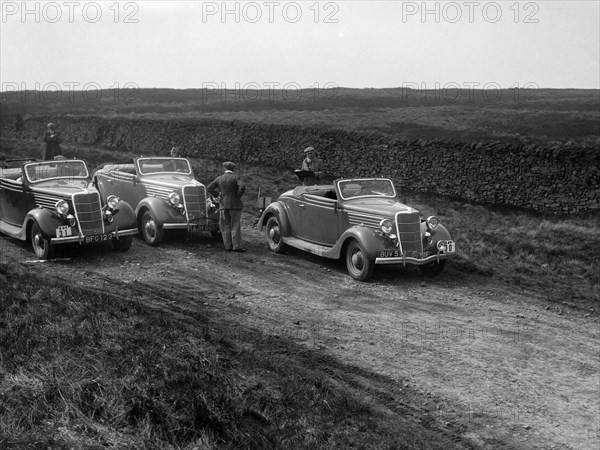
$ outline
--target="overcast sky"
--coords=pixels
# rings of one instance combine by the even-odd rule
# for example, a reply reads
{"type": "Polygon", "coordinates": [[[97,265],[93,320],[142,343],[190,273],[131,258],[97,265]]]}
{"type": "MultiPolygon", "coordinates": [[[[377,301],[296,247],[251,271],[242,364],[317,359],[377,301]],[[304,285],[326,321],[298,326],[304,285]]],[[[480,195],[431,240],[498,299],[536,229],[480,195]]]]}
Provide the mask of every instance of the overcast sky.
{"type": "Polygon", "coordinates": [[[278,88],[339,86],[361,88],[376,88],[406,86],[428,88],[453,85],[487,88],[533,85],[542,88],[600,88],[600,1],[459,1],[455,2],[367,1],[289,1],[226,2],[180,1],[88,2],[84,1],[30,2],[2,0],[0,77],[3,91],[19,89],[69,89],[122,87],[129,84],[145,88],[257,87],[278,88]]]}

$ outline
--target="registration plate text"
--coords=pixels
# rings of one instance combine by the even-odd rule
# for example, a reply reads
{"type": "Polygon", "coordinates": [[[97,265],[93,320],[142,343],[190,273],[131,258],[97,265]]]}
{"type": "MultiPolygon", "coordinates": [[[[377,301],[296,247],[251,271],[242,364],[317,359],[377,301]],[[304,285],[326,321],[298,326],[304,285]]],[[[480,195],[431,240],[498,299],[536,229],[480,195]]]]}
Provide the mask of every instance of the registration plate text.
{"type": "Polygon", "coordinates": [[[113,235],[111,234],[102,234],[98,235],[86,236],[84,238],[84,243],[93,243],[98,242],[109,241],[113,239],[113,235]]]}
{"type": "Polygon", "coordinates": [[[56,237],[60,238],[70,236],[72,235],[72,227],[70,226],[59,226],[56,230],[56,237]]]}

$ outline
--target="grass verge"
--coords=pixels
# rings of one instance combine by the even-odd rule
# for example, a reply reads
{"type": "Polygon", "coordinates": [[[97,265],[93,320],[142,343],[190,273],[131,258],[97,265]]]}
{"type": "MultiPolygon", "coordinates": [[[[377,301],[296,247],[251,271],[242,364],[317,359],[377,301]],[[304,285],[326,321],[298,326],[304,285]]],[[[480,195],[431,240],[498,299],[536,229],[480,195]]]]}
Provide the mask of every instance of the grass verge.
{"type": "MultiPolygon", "coordinates": [[[[125,300],[123,295],[74,288],[12,264],[1,264],[0,283],[5,287],[0,297],[0,448],[123,448],[138,449],[289,448],[429,448],[455,447],[462,439],[438,430],[433,421],[416,416],[414,407],[394,413],[350,384],[351,373],[358,371],[273,336],[267,338],[259,332],[224,322],[204,312],[192,311],[183,319],[164,308],[151,308],[152,298],[125,300]]],[[[379,376],[360,373],[376,385],[379,376]]]]}

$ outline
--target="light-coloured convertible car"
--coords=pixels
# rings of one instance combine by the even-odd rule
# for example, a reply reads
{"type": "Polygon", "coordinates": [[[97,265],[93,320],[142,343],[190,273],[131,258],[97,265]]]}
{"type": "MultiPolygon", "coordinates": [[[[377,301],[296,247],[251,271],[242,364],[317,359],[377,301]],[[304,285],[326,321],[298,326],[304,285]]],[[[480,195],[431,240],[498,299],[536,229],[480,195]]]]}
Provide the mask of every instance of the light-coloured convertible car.
{"type": "Polygon", "coordinates": [[[328,258],[345,258],[347,269],[351,276],[358,280],[367,280],[373,275],[376,264],[395,264],[419,266],[424,275],[435,276],[442,272],[448,259],[455,254],[455,244],[447,230],[435,216],[424,217],[415,209],[400,202],[395,188],[391,180],[382,178],[337,179],[333,185],[313,186],[300,186],[281,195],[278,200],[266,207],[258,223],[259,229],[264,229],[266,241],[273,252],[282,252],[287,245],[328,258]]]}

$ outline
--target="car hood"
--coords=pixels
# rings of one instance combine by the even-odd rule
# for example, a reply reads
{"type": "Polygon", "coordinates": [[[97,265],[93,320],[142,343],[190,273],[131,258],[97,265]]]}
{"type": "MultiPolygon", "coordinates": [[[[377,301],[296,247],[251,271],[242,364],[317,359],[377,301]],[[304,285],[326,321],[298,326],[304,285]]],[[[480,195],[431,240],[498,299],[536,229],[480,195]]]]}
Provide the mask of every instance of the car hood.
{"type": "Polygon", "coordinates": [[[372,198],[362,198],[345,201],[342,207],[347,210],[362,213],[375,214],[387,217],[393,217],[397,212],[412,213],[416,213],[419,211],[402,203],[396,199],[388,198],[390,199],[372,198]]]}
{"type": "Polygon", "coordinates": [[[71,197],[72,194],[85,191],[96,192],[96,189],[89,185],[89,181],[83,180],[72,180],[68,181],[60,180],[54,180],[36,184],[32,188],[34,192],[39,192],[61,197],[71,197]]]}

